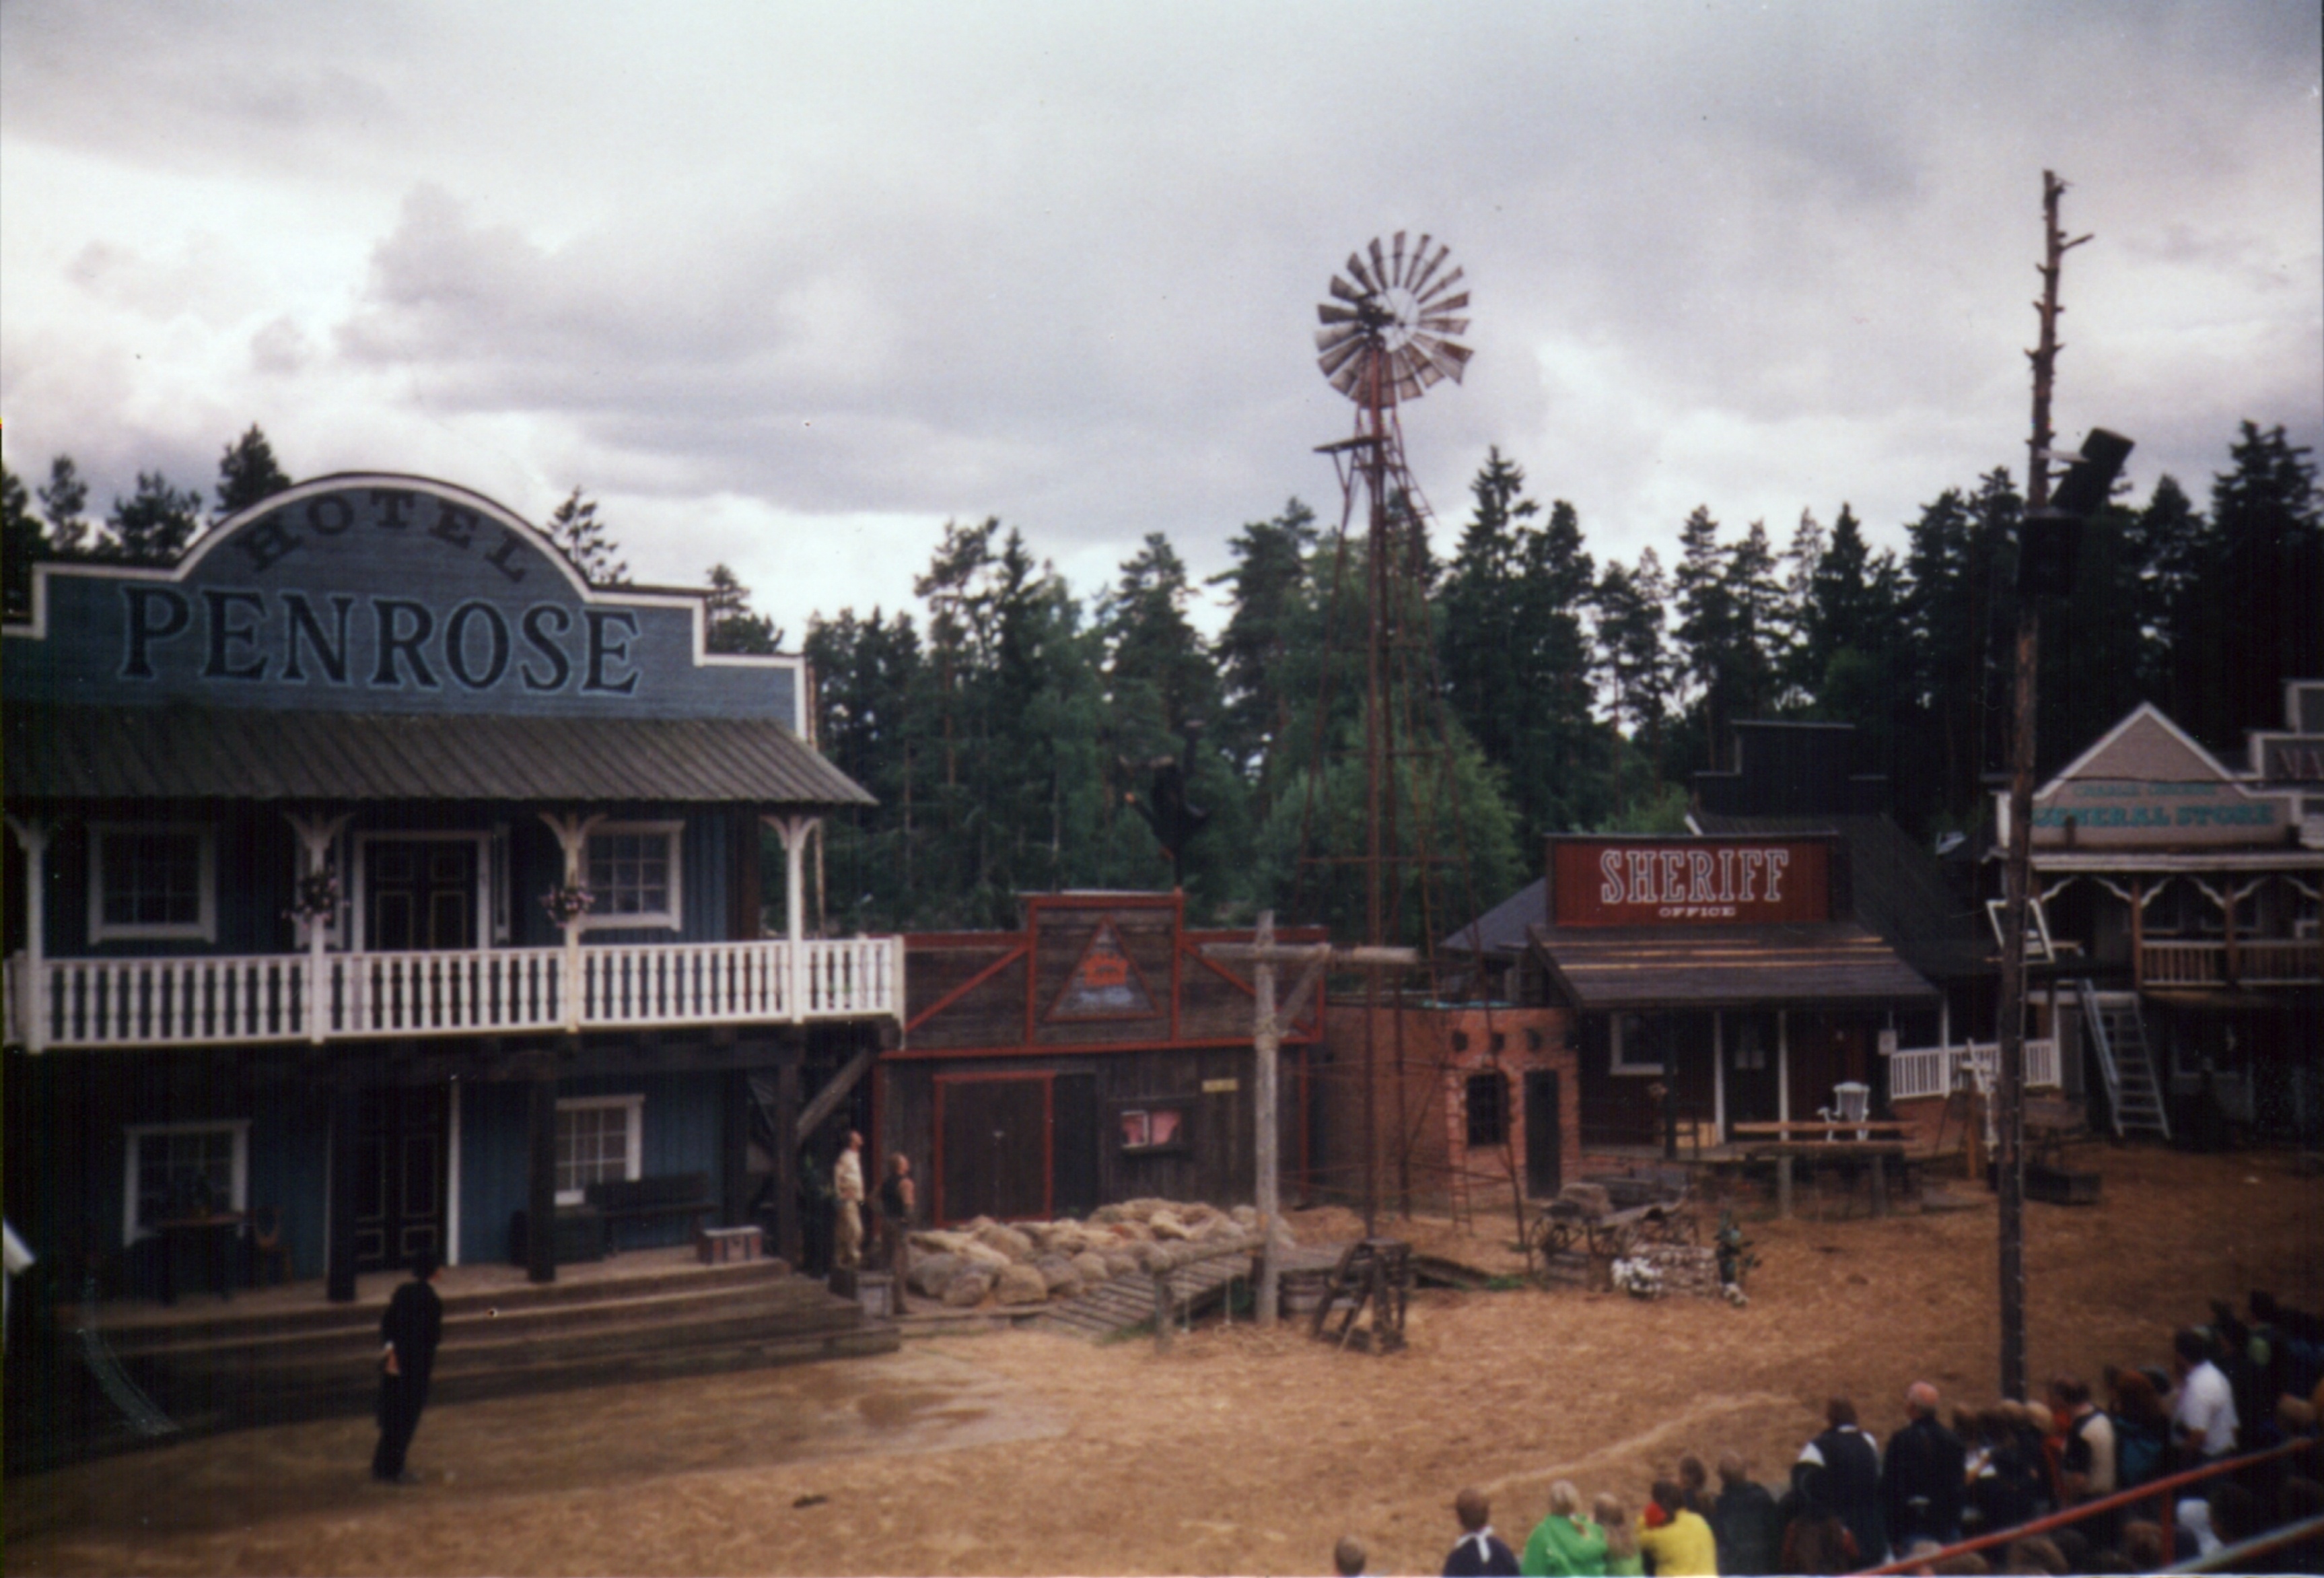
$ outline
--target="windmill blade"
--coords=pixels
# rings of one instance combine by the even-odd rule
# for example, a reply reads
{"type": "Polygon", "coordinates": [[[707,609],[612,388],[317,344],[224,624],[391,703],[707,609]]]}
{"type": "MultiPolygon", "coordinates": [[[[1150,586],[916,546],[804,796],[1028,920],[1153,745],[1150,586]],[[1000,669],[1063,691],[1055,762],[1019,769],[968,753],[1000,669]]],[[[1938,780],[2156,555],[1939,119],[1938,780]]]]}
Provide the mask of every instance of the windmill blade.
{"type": "Polygon", "coordinates": [[[1329,291],[1333,299],[1353,304],[1360,303],[1365,299],[1365,293],[1351,284],[1336,273],[1330,281],[1329,291]]]}
{"type": "MultiPolygon", "coordinates": [[[[1434,307],[1441,294],[1450,290],[1464,277],[1464,270],[1456,266],[1450,273],[1434,281],[1425,292],[1419,293],[1417,298],[1424,306],[1434,307]]],[[[1467,295],[1464,291],[1461,295],[1464,303],[1467,295]]]]}
{"type": "Polygon", "coordinates": [[[1360,314],[1351,309],[1323,303],[1317,307],[1317,321],[1325,324],[1352,323],[1360,321],[1360,314]]]}
{"type": "Polygon", "coordinates": [[[1368,340],[1360,337],[1329,347],[1322,347],[1318,358],[1318,365],[1328,376],[1335,374],[1350,362],[1361,356],[1371,348],[1368,340]]]}
{"type": "Polygon", "coordinates": [[[1359,253],[1351,252],[1347,260],[1346,266],[1368,296],[1379,294],[1380,287],[1368,272],[1362,258],[1359,253]]]}
{"type": "Polygon", "coordinates": [[[1349,363],[1329,376],[1329,381],[1335,389],[1344,395],[1354,398],[1366,364],[1362,359],[1349,363]]]}
{"type": "Polygon", "coordinates": [[[1406,253],[1406,232],[1399,230],[1394,234],[1392,247],[1393,272],[1391,277],[1391,283],[1401,285],[1405,283],[1406,253]]]}
{"type": "Polygon", "coordinates": [[[1314,342],[1319,351],[1333,349],[1351,340],[1363,337],[1365,330],[1359,325],[1340,325],[1314,331],[1314,342]]]}
{"type": "Polygon", "coordinates": [[[1432,362],[1443,369],[1444,374],[1457,383],[1462,381],[1466,365],[1473,353],[1470,348],[1448,341],[1428,340],[1424,346],[1432,362]]]}
{"type": "Polygon", "coordinates": [[[1471,297],[1468,291],[1462,291],[1455,294],[1439,299],[1422,300],[1416,309],[1422,314],[1440,314],[1461,311],[1470,305],[1471,297]]]}
{"type": "MultiPolygon", "coordinates": [[[[1424,291],[1430,279],[1443,264],[1449,254],[1449,247],[1440,246],[1435,256],[1418,268],[1407,284],[1418,296],[1424,291]]],[[[1422,251],[1425,252],[1428,237],[1423,236],[1422,251]]]]}
{"type": "Polygon", "coordinates": [[[1388,268],[1382,243],[1379,237],[1374,237],[1368,245],[1375,278],[1380,281],[1380,289],[1387,290],[1392,282],[1388,268]]]}
{"type": "Polygon", "coordinates": [[[1464,318],[1444,318],[1432,317],[1420,319],[1414,325],[1416,332],[1425,332],[1442,337],[1459,336],[1467,332],[1470,320],[1464,318]]]}

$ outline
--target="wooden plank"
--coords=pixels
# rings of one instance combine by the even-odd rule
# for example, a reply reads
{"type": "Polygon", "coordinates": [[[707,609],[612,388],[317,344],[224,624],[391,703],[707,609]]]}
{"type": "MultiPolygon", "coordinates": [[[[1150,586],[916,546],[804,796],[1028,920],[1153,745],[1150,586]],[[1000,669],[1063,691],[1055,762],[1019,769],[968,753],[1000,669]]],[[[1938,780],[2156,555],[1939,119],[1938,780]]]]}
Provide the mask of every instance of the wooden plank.
{"type": "Polygon", "coordinates": [[[1863,1131],[1885,1135],[1908,1133],[1911,1125],[1897,1121],[1809,1121],[1795,1120],[1785,1121],[1737,1121],[1728,1125],[1732,1134],[1783,1138],[1794,1134],[1829,1134],[1839,1130],[1863,1131]]]}

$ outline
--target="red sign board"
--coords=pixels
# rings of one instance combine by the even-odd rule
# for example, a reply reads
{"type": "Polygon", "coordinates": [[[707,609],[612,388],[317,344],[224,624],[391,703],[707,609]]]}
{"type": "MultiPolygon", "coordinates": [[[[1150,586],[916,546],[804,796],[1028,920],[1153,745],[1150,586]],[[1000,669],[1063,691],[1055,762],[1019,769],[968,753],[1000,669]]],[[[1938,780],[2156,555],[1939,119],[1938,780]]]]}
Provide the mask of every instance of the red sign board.
{"type": "Polygon", "coordinates": [[[1831,840],[1738,837],[1690,838],[1553,838],[1548,846],[1549,921],[1559,927],[1666,926],[1823,922],[1831,918],[1831,840]]]}

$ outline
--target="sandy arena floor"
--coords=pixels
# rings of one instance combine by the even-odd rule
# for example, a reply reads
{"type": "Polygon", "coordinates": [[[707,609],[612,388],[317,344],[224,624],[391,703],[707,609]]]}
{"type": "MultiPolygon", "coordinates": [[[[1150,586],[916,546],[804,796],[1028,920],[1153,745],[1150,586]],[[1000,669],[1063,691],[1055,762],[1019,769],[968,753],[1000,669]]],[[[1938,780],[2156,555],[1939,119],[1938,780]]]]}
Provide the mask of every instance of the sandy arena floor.
{"type": "MultiPolygon", "coordinates": [[[[1883,1436],[1900,1424],[1899,1393],[1916,1376],[1975,1399],[1997,1385],[1994,1211],[1978,1192],[1969,1209],[1888,1219],[1749,1223],[1760,1258],[1749,1306],[1544,1292],[1423,1293],[1412,1309],[1409,1350],[1385,1359],[1329,1351],[1298,1331],[1202,1330],[1159,1357],[1146,1341],[1102,1345],[1024,1333],[939,1337],[888,1359],[431,1409],[413,1449],[422,1487],[376,1489],[365,1478],[372,1428],[359,1418],[244,1433],[15,1480],[5,1487],[9,1573],[1311,1573],[1327,1570],[1333,1541],[1351,1530],[1369,1542],[1374,1572],[1435,1572],[1454,1533],[1449,1499],[1465,1482],[1491,1488],[1501,1530],[1521,1540],[1555,1477],[1633,1499],[1682,1453],[1743,1449],[1766,1478],[1778,1478],[1831,1392],[1848,1392],[1883,1436]]],[[[2311,1308],[2324,1303],[2324,1179],[2298,1176],[2284,1155],[2200,1158],[2087,1149],[2074,1161],[2105,1173],[2105,1204],[2085,1210],[2029,1206],[2030,1363],[2034,1377],[2163,1358],[2172,1325],[2206,1315],[2206,1298],[2266,1285],[2311,1308]]],[[[1501,1254],[1507,1223],[1479,1223],[1471,1260],[1501,1254]]]]}

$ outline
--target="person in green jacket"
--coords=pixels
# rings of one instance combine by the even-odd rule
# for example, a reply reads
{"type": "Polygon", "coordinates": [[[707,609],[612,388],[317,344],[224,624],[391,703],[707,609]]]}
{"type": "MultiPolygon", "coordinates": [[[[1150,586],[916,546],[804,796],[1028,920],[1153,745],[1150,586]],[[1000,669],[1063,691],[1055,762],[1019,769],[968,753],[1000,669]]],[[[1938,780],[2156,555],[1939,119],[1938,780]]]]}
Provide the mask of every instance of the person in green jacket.
{"type": "Polygon", "coordinates": [[[1600,1493],[1593,1504],[1593,1518],[1604,1533],[1607,1549],[1605,1573],[1609,1578],[1644,1578],[1645,1570],[1637,1531],[1622,1501],[1611,1493],[1600,1493]]]}
{"type": "Polygon", "coordinates": [[[1599,1578],[1606,1573],[1607,1534],[1582,1515],[1580,1493],[1572,1482],[1559,1480],[1550,1488],[1548,1514],[1534,1529],[1519,1558],[1519,1572],[1526,1578],[1599,1578]]]}

